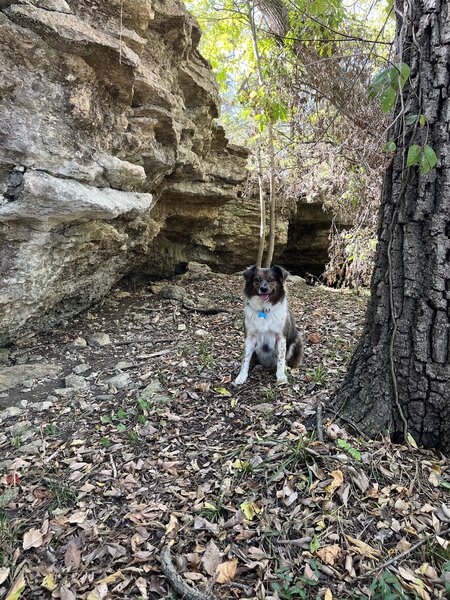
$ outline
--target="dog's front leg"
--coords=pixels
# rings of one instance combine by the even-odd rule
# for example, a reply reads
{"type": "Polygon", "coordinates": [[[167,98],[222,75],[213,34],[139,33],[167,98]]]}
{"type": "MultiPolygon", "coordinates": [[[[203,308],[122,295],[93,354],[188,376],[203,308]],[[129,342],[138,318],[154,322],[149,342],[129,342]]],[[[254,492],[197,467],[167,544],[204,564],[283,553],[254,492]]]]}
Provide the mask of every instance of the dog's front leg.
{"type": "Polygon", "coordinates": [[[277,339],[277,365],[276,374],[277,382],[286,382],[287,379],[285,371],[286,365],[286,340],[284,336],[279,336],[277,339]]]}
{"type": "Polygon", "coordinates": [[[235,385],[241,385],[247,380],[248,376],[250,361],[256,346],[256,338],[249,336],[245,338],[244,356],[240,372],[235,381],[235,385]]]}

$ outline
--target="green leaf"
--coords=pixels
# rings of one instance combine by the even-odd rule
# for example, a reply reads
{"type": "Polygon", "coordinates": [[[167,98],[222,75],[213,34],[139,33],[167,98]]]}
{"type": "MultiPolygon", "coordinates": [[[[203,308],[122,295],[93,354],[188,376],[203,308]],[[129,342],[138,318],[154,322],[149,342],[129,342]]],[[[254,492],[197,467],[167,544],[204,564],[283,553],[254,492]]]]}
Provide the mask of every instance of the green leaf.
{"type": "Polygon", "coordinates": [[[316,551],[320,546],[320,541],[317,536],[314,536],[311,541],[310,544],[310,551],[313,555],[316,551]]]}
{"type": "Polygon", "coordinates": [[[126,425],[122,423],[119,423],[117,426],[117,430],[120,432],[122,432],[126,431],[126,425]]]}
{"type": "Polygon", "coordinates": [[[395,104],[397,96],[396,91],[391,87],[387,87],[382,93],[380,97],[380,105],[382,110],[386,113],[390,112],[393,108],[395,104]]]}
{"type": "Polygon", "coordinates": [[[241,503],[240,508],[244,514],[247,520],[253,520],[253,519],[261,510],[255,502],[243,501],[245,502],[241,503]]]}
{"type": "Polygon", "coordinates": [[[219,394],[223,396],[227,396],[227,397],[231,396],[231,394],[226,388],[222,387],[217,387],[219,388],[214,388],[214,391],[219,394]]]}
{"type": "Polygon", "coordinates": [[[424,127],[427,123],[428,122],[427,119],[425,115],[421,114],[419,117],[419,123],[420,127],[424,127]]]}
{"type": "Polygon", "coordinates": [[[405,124],[408,126],[415,124],[417,120],[418,116],[417,114],[409,114],[405,119],[405,124]]]}
{"type": "Polygon", "coordinates": [[[410,67],[406,63],[402,63],[398,66],[392,67],[389,71],[391,87],[395,89],[396,91],[400,91],[404,86],[409,77],[410,73],[410,67]]]}
{"type": "Polygon", "coordinates": [[[407,157],[407,165],[408,167],[413,166],[419,164],[419,162],[421,154],[421,148],[418,144],[414,144],[409,147],[407,157]]]}
{"type": "MultiPolygon", "coordinates": [[[[445,489],[449,489],[450,491],[450,482],[448,482],[445,480],[441,478],[439,481],[439,486],[444,488],[445,489]]],[[[448,570],[450,570],[450,564],[449,562],[449,566],[448,570]]]]}
{"type": "Polygon", "coordinates": [[[421,153],[420,158],[420,171],[422,174],[426,174],[436,166],[437,162],[437,157],[433,149],[429,145],[425,145],[421,153]]]}
{"type": "Polygon", "coordinates": [[[383,151],[387,153],[394,152],[396,152],[395,151],[397,147],[394,141],[388,141],[383,148],[383,151]]]}
{"type": "Polygon", "coordinates": [[[369,97],[373,98],[383,90],[389,85],[391,80],[390,73],[391,69],[385,69],[378,72],[372,80],[369,85],[369,97]]]}

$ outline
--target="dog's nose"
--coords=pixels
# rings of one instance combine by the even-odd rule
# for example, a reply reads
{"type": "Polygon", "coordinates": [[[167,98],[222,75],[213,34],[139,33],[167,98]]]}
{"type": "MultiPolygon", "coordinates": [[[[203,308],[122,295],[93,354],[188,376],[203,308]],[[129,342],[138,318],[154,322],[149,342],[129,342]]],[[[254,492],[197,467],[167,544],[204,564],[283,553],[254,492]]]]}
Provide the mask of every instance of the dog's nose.
{"type": "Polygon", "coordinates": [[[268,290],[269,289],[267,284],[264,284],[260,285],[260,292],[262,293],[266,293],[268,290]]]}

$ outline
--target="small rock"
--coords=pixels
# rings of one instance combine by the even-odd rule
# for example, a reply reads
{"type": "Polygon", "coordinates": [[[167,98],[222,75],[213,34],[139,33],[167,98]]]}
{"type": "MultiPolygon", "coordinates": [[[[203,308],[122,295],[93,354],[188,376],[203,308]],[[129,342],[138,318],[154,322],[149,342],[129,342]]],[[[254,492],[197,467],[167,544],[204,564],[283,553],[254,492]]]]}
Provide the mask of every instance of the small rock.
{"type": "Polygon", "coordinates": [[[35,440],[25,445],[18,447],[18,451],[23,454],[30,454],[35,455],[40,454],[42,444],[42,440],[35,440]]]}
{"type": "Polygon", "coordinates": [[[183,331],[187,329],[185,328],[187,328],[185,324],[181,323],[179,325],[178,323],[177,330],[179,331],[183,331]]]}
{"type": "Polygon", "coordinates": [[[185,289],[180,286],[174,285],[167,285],[163,286],[159,292],[160,297],[167,299],[172,299],[182,301],[184,301],[186,297],[186,293],[185,289]]]}
{"type": "Polygon", "coordinates": [[[10,389],[20,384],[24,381],[33,379],[56,378],[60,371],[60,366],[43,363],[41,364],[30,364],[16,365],[0,369],[0,392],[10,389]]]}
{"type": "Polygon", "coordinates": [[[306,280],[303,278],[299,276],[293,275],[289,275],[287,282],[289,284],[302,284],[306,285],[306,280]]]}
{"type": "Polygon", "coordinates": [[[16,417],[22,414],[24,411],[23,409],[16,406],[10,406],[0,412],[0,421],[3,420],[13,417],[16,417]]]}
{"type": "Polygon", "coordinates": [[[83,376],[78,375],[74,375],[72,374],[65,377],[65,384],[66,388],[83,389],[87,387],[88,385],[86,381],[83,376]]]}
{"type": "Polygon", "coordinates": [[[22,386],[29,388],[31,388],[35,385],[36,381],[35,379],[30,379],[32,380],[25,380],[22,382],[22,386]]]}
{"type": "Polygon", "coordinates": [[[52,407],[53,407],[53,402],[49,400],[33,403],[33,410],[37,412],[44,412],[48,410],[52,407]]]}
{"type": "Polygon", "coordinates": [[[198,329],[195,331],[195,335],[199,337],[204,337],[208,335],[208,332],[206,330],[202,329],[198,329]]]}
{"type": "Polygon", "coordinates": [[[57,388],[53,390],[53,393],[60,397],[69,398],[75,395],[77,390],[74,388],[70,387],[68,388],[57,388]]]}
{"type": "Polygon", "coordinates": [[[77,337],[76,339],[71,342],[70,347],[77,348],[84,348],[87,346],[87,342],[84,338],[80,337],[77,337]]]}
{"type": "Polygon", "coordinates": [[[135,363],[128,361],[124,360],[126,361],[120,361],[116,364],[115,369],[116,370],[121,370],[133,367],[135,363]]]}
{"type": "Polygon", "coordinates": [[[96,395],[96,399],[100,401],[110,401],[114,399],[114,396],[111,394],[101,394],[97,396],[96,395]]]}
{"type": "Polygon", "coordinates": [[[108,334],[102,333],[98,333],[94,334],[88,338],[88,342],[90,346],[98,347],[102,347],[107,346],[112,344],[111,340],[108,334]]]}
{"type": "Polygon", "coordinates": [[[90,370],[91,368],[89,365],[85,364],[80,364],[78,365],[77,365],[72,369],[73,373],[78,374],[85,373],[85,372],[90,370]]]}
{"type": "Polygon", "coordinates": [[[211,268],[206,264],[199,263],[194,261],[189,261],[187,265],[187,272],[194,274],[206,274],[211,272],[211,268]]]}
{"type": "Polygon", "coordinates": [[[5,362],[8,360],[10,352],[8,348],[0,348],[0,364],[1,362],[5,362]]]}
{"type": "Polygon", "coordinates": [[[123,389],[129,386],[131,382],[131,379],[128,373],[121,373],[107,380],[107,383],[112,386],[113,386],[118,390],[123,389]]]}
{"type": "Polygon", "coordinates": [[[29,429],[32,427],[32,423],[30,421],[24,420],[26,421],[20,421],[15,423],[10,426],[5,428],[5,430],[11,434],[13,436],[15,436],[21,434],[24,430],[29,429]]]}

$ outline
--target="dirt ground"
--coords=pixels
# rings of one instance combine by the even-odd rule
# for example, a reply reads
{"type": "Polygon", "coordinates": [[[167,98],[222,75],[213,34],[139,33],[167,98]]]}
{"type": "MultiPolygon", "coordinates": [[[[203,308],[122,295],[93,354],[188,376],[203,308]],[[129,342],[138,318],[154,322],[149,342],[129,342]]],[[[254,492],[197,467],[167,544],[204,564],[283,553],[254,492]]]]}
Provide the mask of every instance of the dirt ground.
{"type": "Polygon", "coordinates": [[[369,441],[333,421],[326,409],[328,399],[341,380],[363,323],[367,295],[307,286],[297,278],[289,286],[291,306],[306,341],[304,366],[289,376],[289,384],[277,387],[274,373],[256,368],[245,385],[237,388],[231,383],[238,372],[242,349],[242,277],[224,276],[199,270],[165,281],[143,285],[119,284],[103,302],[50,333],[32,335],[1,353],[0,375],[0,598],[49,598],[97,600],[115,598],[175,598],[175,570],[180,573],[185,598],[388,598],[446,598],[450,588],[450,555],[448,545],[450,470],[445,457],[392,444],[386,440],[369,441]],[[323,404],[324,441],[317,440],[316,411],[323,404]],[[172,559],[162,573],[161,551],[169,547],[172,559]]]}

